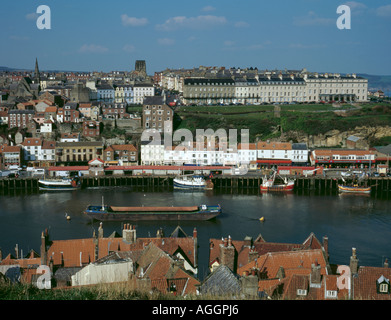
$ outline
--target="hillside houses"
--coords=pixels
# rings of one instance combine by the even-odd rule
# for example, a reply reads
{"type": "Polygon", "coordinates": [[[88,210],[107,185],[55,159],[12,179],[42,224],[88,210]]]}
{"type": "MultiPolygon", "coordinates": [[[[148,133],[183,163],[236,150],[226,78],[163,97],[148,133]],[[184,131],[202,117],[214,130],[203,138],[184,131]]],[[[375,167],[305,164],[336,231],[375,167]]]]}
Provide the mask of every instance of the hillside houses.
{"type": "Polygon", "coordinates": [[[220,240],[210,239],[210,248],[200,248],[200,250],[211,250],[209,261],[213,268],[202,280],[198,276],[198,237],[196,228],[190,237],[179,226],[167,237],[162,229],[158,230],[155,237],[139,237],[135,226],[124,223],[121,235],[115,232],[108,236],[104,235],[103,225],[89,238],[82,239],[60,240],[51,239],[47,230],[41,233],[40,253],[32,250],[24,257],[16,247],[15,254],[4,256],[0,250],[0,272],[14,282],[37,284],[39,265],[47,266],[51,272],[51,286],[60,288],[88,286],[99,284],[125,284],[129,290],[145,290],[150,292],[156,290],[161,293],[176,296],[185,296],[228,297],[236,299],[301,300],[391,300],[390,281],[391,275],[387,259],[383,266],[373,267],[360,266],[356,249],[352,247],[352,254],[346,265],[333,265],[329,264],[328,238],[324,236],[322,244],[312,233],[302,244],[276,243],[269,243],[260,236],[253,242],[250,236],[241,241],[228,238],[220,240]]]}

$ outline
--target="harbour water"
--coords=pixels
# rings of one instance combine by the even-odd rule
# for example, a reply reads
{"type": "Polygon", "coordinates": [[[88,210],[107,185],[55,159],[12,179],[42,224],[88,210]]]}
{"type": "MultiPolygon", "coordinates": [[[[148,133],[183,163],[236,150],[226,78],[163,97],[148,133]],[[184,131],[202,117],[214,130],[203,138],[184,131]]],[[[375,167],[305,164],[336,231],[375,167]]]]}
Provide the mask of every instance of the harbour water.
{"type": "MultiPolygon", "coordinates": [[[[9,253],[14,254],[16,243],[25,256],[32,248],[39,253],[41,231],[48,229],[51,239],[58,240],[88,238],[99,228],[99,222],[93,222],[82,213],[88,204],[101,204],[103,195],[105,203],[114,205],[139,206],[178,206],[206,204],[210,205],[221,204],[223,211],[222,215],[214,221],[180,222],[179,224],[188,235],[192,235],[193,229],[197,227],[199,242],[199,276],[201,280],[208,272],[208,251],[210,238],[231,237],[236,240],[243,240],[247,235],[256,238],[260,233],[267,242],[301,243],[313,232],[321,242],[324,235],[329,239],[330,264],[349,264],[352,247],[356,247],[360,265],[381,267],[385,258],[391,259],[391,195],[373,196],[330,193],[326,194],[313,193],[271,194],[259,194],[257,189],[233,190],[216,190],[200,192],[178,191],[168,187],[160,188],[104,187],[65,192],[25,192],[17,191],[0,195],[0,246],[4,257],[9,253]],[[69,222],[65,217],[65,213],[72,217],[69,222]],[[265,217],[263,223],[258,219],[265,217]]],[[[137,237],[154,237],[158,229],[162,227],[167,237],[176,227],[178,222],[136,222],[137,237]]],[[[123,222],[104,222],[104,236],[108,236],[115,231],[121,233],[123,222]]]]}

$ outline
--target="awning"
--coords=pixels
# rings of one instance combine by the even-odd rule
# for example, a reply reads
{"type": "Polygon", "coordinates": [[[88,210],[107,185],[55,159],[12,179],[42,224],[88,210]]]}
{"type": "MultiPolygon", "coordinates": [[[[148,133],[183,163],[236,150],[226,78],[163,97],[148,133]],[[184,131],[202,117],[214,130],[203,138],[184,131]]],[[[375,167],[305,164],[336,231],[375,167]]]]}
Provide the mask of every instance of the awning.
{"type": "Polygon", "coordinates": [[[257,160],[257,163],[260,164],[277,164],[275,165],[282,164],[292,164],[292,161],[290,160],[280,160],[276,159],[274,160],[257,160]]]}

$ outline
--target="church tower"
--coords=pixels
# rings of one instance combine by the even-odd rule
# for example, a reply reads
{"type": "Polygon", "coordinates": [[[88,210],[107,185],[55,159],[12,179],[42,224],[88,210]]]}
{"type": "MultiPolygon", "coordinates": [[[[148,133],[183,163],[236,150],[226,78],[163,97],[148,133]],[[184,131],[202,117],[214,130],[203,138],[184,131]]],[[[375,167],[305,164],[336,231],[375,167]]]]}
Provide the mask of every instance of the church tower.
{"type": "Polygon", "coordinates": [[[36,61],[34,75],[33,81],[34,79],[34,83],[39,84],[40,84],[40,71],[39,73],[38,61],[36,57],[36,61]]]}

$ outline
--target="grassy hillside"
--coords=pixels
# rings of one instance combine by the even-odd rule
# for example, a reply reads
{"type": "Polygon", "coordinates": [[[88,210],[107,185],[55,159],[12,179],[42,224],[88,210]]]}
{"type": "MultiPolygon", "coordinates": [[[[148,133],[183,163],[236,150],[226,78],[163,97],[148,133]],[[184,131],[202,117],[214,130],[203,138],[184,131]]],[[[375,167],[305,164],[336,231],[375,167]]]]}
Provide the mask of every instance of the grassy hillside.
{"type": "Polygon", "coordinates": [[[240,135],[240,129],[250,129],[250,141],[254,141],[256,137],[264,140],[279,137],[281,133],[280,128],[285,132],[292,131],[298,131],[306,134],[313,135],[324,133],[336,129],[341,131],[345,131],[353,129],[358,126],[388,126],[391,122],[391,105],[385,103],[381,104],[364,104],[360,106],[356,106],[346,105],[342,107],[334,107],[331,105],[282,105],[279,117],[274,112],[274,106],[226,106],[222,107],[218,106],[183,107],[175,109],[177,117],[174,126],[175,129],[186,128],[192,131],[194,136],[197,129],[237,129],[240,135]]]}

